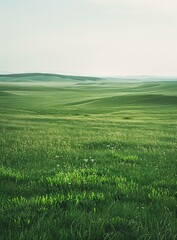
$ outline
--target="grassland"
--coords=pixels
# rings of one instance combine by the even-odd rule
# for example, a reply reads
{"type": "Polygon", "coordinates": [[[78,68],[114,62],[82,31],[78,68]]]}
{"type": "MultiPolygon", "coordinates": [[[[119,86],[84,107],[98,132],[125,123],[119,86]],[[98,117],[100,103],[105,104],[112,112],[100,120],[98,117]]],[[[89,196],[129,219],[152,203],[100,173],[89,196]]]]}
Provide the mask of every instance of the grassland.
{"type": "Polygon", "coordinates": [[[35,75],[9,76],[0,77],[0,240],[43,240],[47,239],[70,240],[111,240],[177,240],[177,81],[135,82],[108,81],[97,78],[73,78],[51,75],[35,75]]]}

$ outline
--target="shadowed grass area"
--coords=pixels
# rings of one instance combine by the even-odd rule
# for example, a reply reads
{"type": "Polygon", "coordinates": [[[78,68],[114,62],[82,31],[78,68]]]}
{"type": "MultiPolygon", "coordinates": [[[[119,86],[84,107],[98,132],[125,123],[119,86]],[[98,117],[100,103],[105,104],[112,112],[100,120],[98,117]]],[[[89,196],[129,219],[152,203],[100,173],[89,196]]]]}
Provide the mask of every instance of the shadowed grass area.
{"type": "Polygon", "coordinates": [[[47,81],[48,75],[37,75],[40,79],[41,83],[29,83],[36,75],[25,75],[23,76],[10,76],[19,80],[11,82],[7,75],[0,84],[0,217],[0,239],[4,240],[41,239],[83,239],[87,240],[120,239],[136,239],[169,240],[177,238],[177,123],[177,82],[113,82],[102,79],[89,81],[85,79],[83,84],[82,78],[75,78],[74,83],[66,85],[67,77],[58,83],[51,81],[51,85],[47,81]],[[42,84],[43,77],[46,82],[42,84]],[[25,80],[29,84],[24,84],[25,80]]]}

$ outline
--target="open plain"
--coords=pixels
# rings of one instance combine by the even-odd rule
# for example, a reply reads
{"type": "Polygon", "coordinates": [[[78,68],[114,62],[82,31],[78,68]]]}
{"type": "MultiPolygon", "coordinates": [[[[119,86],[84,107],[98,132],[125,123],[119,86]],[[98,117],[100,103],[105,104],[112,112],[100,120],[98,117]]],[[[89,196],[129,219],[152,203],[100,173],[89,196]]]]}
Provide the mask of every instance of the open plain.
{"type": "Polygon", "coordinates": [[[167,80],[122,80],[65,76],[45,74],[25,74],[21,75],[0,76],[0,236],[1,240],[42,240],[46,239],[71,240],[110,240],[173,240],[177,239],[177,81],[167,80]]]}

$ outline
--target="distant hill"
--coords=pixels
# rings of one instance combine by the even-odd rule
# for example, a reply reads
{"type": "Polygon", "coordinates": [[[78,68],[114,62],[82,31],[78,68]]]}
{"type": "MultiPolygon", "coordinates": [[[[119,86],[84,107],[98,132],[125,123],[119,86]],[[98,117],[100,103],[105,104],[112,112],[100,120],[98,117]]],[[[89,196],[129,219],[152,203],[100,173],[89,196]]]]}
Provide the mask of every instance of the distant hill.
{"type": "Polygon", "coordinates": [[[31,83],[40,82],[66,82],[64,83],[71,82],[75,82],[80,81],[78,82],[87,81],[94,82],[102,80],[102,81],[119,82],[157,82],[162,81],[162,82],[166,81],[170,82],[171,81],[177,81],[177,77],[173,77],[155,76],[132,76],[104,77],[98,77],[82,76],[64,75],[60,74],[40,73],[21,73],[17,74],[0,74],[0,82],[27,82],[31,83]]]}
{"type": "Polygon", "coordinates": [[[57,74],[41,73],[23,73],[19,74],[6,74],[0,75],[0,81],[7,82],[37,82],[35,81],[44,82],[56,82],[65,80],[68,81],[94,81],[101,80],[101,78],[97,77],[80,76],[64,75],[57,74]]]}

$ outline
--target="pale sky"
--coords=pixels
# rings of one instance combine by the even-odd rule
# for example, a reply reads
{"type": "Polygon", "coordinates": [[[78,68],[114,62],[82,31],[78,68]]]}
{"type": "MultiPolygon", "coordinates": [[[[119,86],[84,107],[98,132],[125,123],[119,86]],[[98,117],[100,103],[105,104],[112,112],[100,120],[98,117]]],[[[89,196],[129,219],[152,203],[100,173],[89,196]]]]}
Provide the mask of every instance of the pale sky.
{"type": "Polygon", "coordinates": [[[135,75],[154,75],[177,76],[177,0],[29,0],[0,0],[0,73],[33,72],[43,72],[67,74],[82,75],[104,75],[108,76],[135,75]]]}

